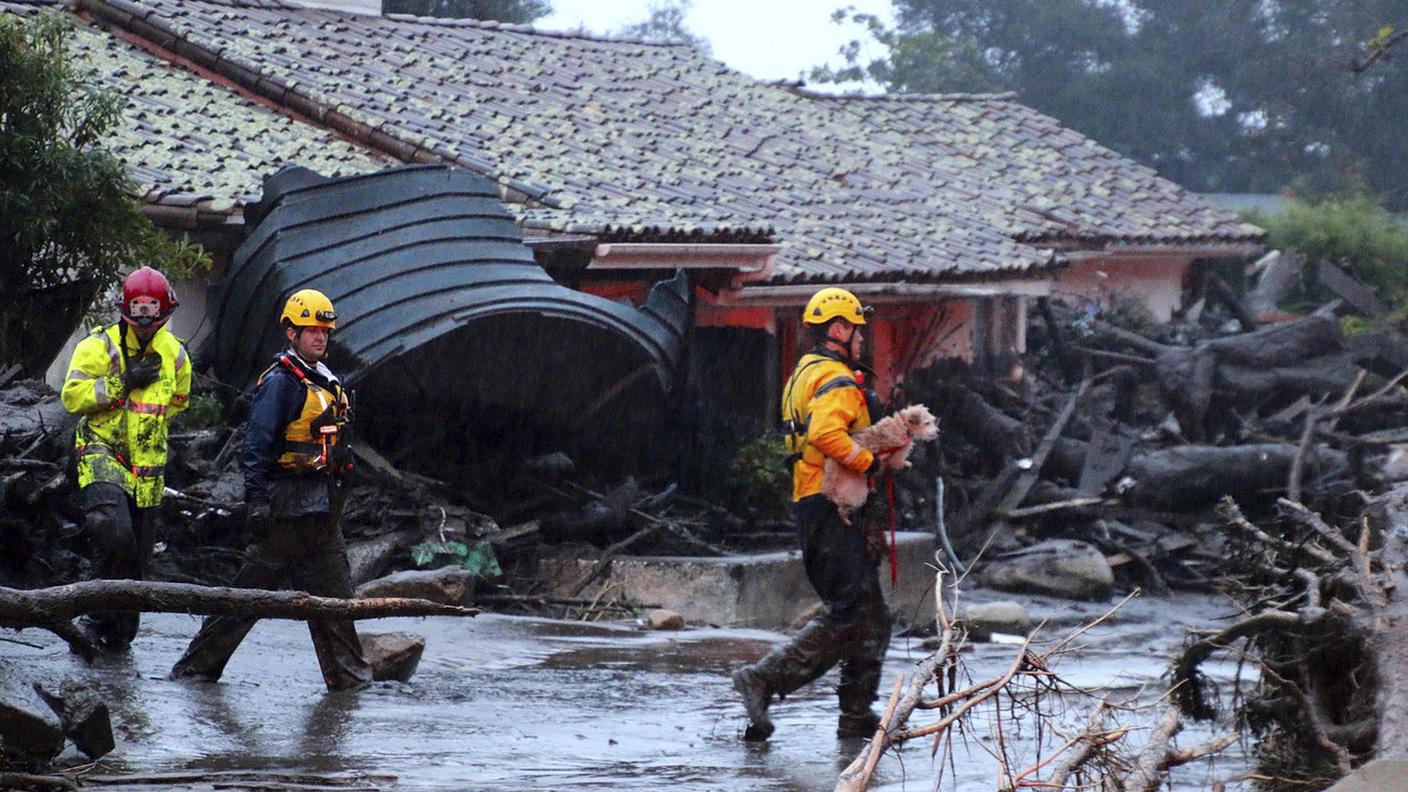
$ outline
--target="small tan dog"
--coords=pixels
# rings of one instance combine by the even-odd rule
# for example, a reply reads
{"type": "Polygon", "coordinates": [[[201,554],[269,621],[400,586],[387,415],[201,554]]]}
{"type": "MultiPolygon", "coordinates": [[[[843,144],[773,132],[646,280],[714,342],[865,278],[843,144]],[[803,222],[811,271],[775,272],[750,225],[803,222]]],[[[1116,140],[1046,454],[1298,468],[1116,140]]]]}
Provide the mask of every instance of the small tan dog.
{"type": "MultiPolygon", "coordinates": [[[[939,437],[938,420],[924,405],[910,405],[853,434],[852,438],[864,449],[883,454],[884,465],[894,470],[907,469],[913,465],[907,460],[915,441],[931,441],[939,437]]],[[[828,458],[824,466],[822,493],[837,505],[842,520],[849,526],[851,513],[860,508],[868,497],[869,489],[866,475],[852,470],[828,458]]]]}

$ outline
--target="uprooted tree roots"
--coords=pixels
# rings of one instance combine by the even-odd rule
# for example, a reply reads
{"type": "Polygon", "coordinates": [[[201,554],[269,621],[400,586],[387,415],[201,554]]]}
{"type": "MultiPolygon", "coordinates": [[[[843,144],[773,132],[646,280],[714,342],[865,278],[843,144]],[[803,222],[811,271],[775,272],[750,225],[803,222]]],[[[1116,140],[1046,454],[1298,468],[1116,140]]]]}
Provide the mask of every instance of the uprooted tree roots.
{"type": "Polygon", "coordinates": [[[1254,524],[1230,498],[1218,508],[1225,526],[1243,549],[1229,554],[1238,588],[1232,593],[1245,609],[1246,617],[1218,632],[1202,635],[1190,643],[1175,665],[1176,696],[1184,711],[1198,718],[1212,718],[1218,710],[1199,667],[1212,657],[1228,656],[1254,667],[1256,683],[1237,697],[1238,712],[1246,729],[1258,736],[1257,751],[1262,772],[1303,789],[1323,788],[1372,757],[1408,755],[1408,730],[1405,726],[1405,674],[1408,670],[1405,607],[1393,594],[1407,590],[1402,574],[1408,551],[1403,535],[1402,502],[1408,493],[1399,488],[1378,499],[1344,530],[1298,503],[1281,499],[1274,519],[1254,524]]]}
{"type": "MultiPolygon", "coordinates": [[[[1102,699],[1066,681],[1051,669],[1055,660],[1070,650],[1074,641],[1119,608],[1122,602],[1101,618],[1038,650],[1034,641],[1040,627],[1025,640],[1002,675],[962,686],[960,653],[966,637],[950,618],[957,606],[939,602],[939,649],[917,665],[912,675],[898,677],[876,735],[838,778],[835,792],[860,792],[866,789],[883,753],[916,739],[932,738],[932,753],[950,756],[957,734],[971,728],[973,719],[985,710],[993,715],[996,746],[989,748],[1000,760],[999,789],[1096,789],[1105,792],[1152,792],[1164,785],[1169,769],[1224,750],[1241,737],[1233,730],[1184,750],[1172,744],[1182,725],[1181,714],[1175,705],[1163,702],[1151,728],[1139,732],[1116,722],[1118,714],[1144,708],[1102,699]],[[1021,766],[1009,752],[1009,739],[1023,728],[1053,728],[1057,708],[1069,709],[1072,701],[1089,703],[1090,711],[1083,725],[1061,736],[1061,742],[1029,766],[1021,766]],[[931,723],[917,723],[919,714],[932,712],[939,718],[931,723]],[[1132,743],[1133,734],[1144,734],[1143,744],[1132,743]]],[[[941,572],[937,590],[944,591],[941,572]]]]}

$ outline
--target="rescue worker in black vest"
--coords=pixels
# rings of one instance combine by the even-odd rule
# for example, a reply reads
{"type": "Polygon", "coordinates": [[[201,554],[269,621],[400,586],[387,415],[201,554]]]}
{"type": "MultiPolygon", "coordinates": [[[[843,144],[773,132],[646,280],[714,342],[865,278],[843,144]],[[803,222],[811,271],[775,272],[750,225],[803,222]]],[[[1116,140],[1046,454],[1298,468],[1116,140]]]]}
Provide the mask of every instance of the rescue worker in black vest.
{"type": "Polygon", "coordinates": [[[750,721],[744,739],[767,739],[774,727],[767,713],[773,696],[784,697],[840,665],[838,737],[870,737],[880,721],[872,709],[890,636],[891,622],[878,579],[878,557],[869,552],[860,519],[846,526],[833,503],[820,493],[824,461],[829,458],[857,472],[875,473],[880,461],[853,441],[849,434],[872,423],[859,361],[868,308],[844,288],[825,288],[815,294],[804,309],[803,323],[815,347],[799,360],[783,391],[782,415],[792,461],[793,513],[801,543],[806,575],[823,602],[823,609],[785,644],[776,648],[757,662],[733,672],[732,683],[742,697],[750,721]]]}
{"type": "MultiPolygon", "coordinates": [[[[153,548],[156,513],[163,497],[169,421],[187,406],[192,372],[185,346],[165,325],[179,303],[166,277],[145,265],[125,277],[119,311],[122,321],[94,331],[75,347],[60,399],[67,410],[80,416],[75,436],[75,458],[85,525],[95,576],[106,579],[142,579],[153,548]]],[[[83,626],[101,650],[118,652],[126,650],[138,631],[138,613],[101,613],[85,619],[83,626]]]]}
{"type": "MultiPolygon", "coordinates": [[[[280,318],[289,346],[260,377],[253,394],[250,419],[243,450],[249,545],[245,562],[231,585],[242,588],[272,589],[284,587],[322,596],[350,598],[353,592],[345,543],[338,521],[342,503],[338,478],[350,465],[343,436],[350,416],[346,393],[323,361],[336,318],[332,303],[318,290],[304,289],[289,297],[280,318]]],[[[331,691],[365,686],[373,677],[351,620],[309,620],[309,629],[327,689],[331,691]]],[[[255,620],[235,617],[209,616],[171,673],[171,677],[216,681],[255,620]]]]}

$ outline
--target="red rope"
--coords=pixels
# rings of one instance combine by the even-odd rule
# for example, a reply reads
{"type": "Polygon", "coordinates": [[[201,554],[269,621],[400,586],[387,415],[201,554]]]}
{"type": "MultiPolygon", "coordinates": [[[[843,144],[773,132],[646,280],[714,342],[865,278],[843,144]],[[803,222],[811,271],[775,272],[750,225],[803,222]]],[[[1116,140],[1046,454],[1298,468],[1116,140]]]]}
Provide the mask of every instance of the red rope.
{"type": "Polygon", "coordinates": [[[898,561],[896,535],[894,477],[892,473],[887,478],[887,490],[890,534],[889,547],[890,575],[892,587],[898,583],[898,561]]]}

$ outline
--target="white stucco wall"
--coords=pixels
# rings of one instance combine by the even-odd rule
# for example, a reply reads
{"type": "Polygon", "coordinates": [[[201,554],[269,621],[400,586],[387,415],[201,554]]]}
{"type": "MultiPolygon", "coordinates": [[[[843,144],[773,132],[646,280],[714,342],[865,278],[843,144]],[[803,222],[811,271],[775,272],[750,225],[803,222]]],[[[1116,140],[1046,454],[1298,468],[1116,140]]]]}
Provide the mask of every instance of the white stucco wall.
{"type": "Polygon", "coordinates": [[[1053,289],[1053,296],[1101,300],[1114,293],[1123,293],[1143,300],[1158,321],[1167,321],[1180,305],[1183,289],[1183,281],[1193,261],[1187,257],[1141,257],[1132,259],[1080,260],[1074,262],[1059,276],[1053,289]]]}

